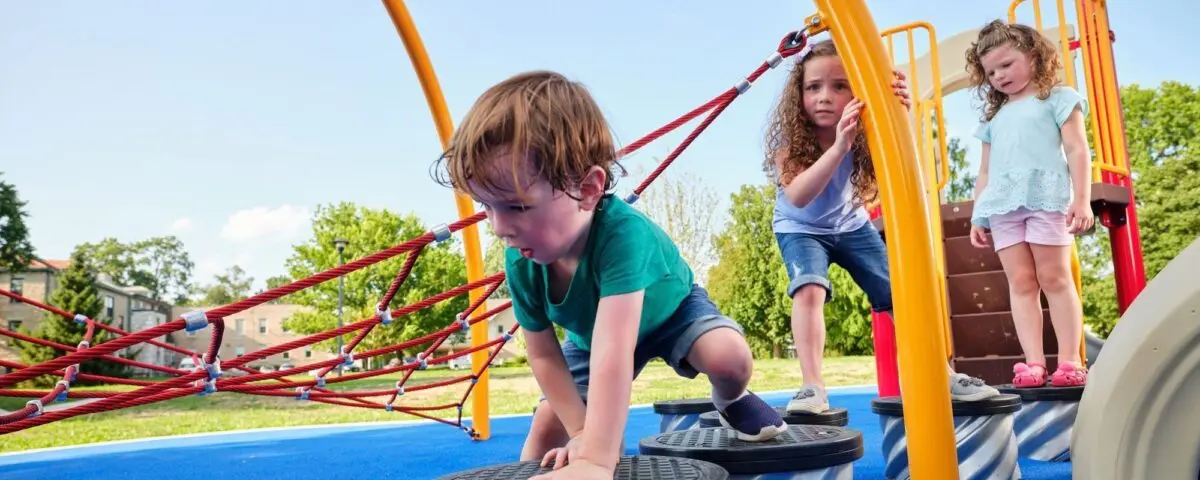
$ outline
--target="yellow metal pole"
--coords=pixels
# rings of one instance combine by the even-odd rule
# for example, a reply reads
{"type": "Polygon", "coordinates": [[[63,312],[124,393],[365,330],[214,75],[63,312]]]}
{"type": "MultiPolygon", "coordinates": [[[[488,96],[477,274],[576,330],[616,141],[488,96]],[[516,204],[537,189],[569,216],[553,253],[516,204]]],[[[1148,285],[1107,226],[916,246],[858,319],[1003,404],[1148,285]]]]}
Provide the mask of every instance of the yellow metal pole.
{"type": "Polygon", "coordinates": [[[1064,77],[1066,84],[1075,89],[1078,89],[1076,82],[1074,71],[1075,66],[1071,52],[1069,38],[1067,32],[1067,23],[1064,2],[1063,0],[1056,0],[1057,8],[1057,13],[1059,21],[1060,43],[1063,52],[1064,72],[1064,77]]]}
{"type": "Polygon", "coordinates": [[[1112,166],[1128,169],[1127,154],[1125,150],[1124,133],[1122,129],[1121,108],[1117,83],[1115,79],[1115,66],[1112,54],[1112,45],[1109,33],[1110,29],[1107,12],[1107,2],[1103,0],[1093,0],[1093,11],[1095,22],[1095,33],[1096,47],[1099,54],[1097,60],[1103,76],[1104,99],[1106,122],[1109,138],[1108,144],[1112,166]]]}
{"type": "MultiPolygon", "coordinates": [[[[426,97],[443,149],[447,148],[453,132],[453,125],[446,103],[431,62],[403,0],[383,0],[384,5],[403,42],[426,97]]],[[[481,440],[490,439],[488,369],[484,368],[489,356],[486,348],[471,353],[472,368],[480,374],[472,392],[472,425],[481,440]]],[[[474,224],[462,230],[463,234],[468,281],[474,282],[484,278],[484,272],[478,228],[474,224]]],[[[466,218],[475,214],[471,199],[464,194],[455,191],[455,201],[460,218],[466,218]]],[[[472,345],[477,346],[488,342],[489,331],[487,322],[479,322],[472,325],[471,330],[472,345]]],[[[470,291],[469,298],[473,303],[486,292],[484,288],[478,288],[470,291]]],[[[488,309],[479,307],[471,317],[476,317],[488,309]]]]}
{"type": "MultiPolygon", "coordinates": [[[[933,228],[930,233],[935,240],[935,257],[940,260],[934,263],[939,281],[938,291],[942,293],[942,311],[948,315],[948,292],[946,285],[943,233],[940,213],[941,193],[949,178],[949,163],[944,120],[941,113],[943,96],[936,32],[931,23],[918,21],[896,26],[883,31],[879,34],[887,39],[887,52],[890,65],[895,65],[894,36],[904,31],[908,42],[910,89],[913,98],[915,123],[917,127],[918,151],[921,156],[921,164],[926,170],[927,194],[930,199],[930,215],[933,220],[933,228]],[[916,63],[914,30],[921,27],[928,32],[930,48],[931,79],[934,91],[933,98],[929,100],[922,99],[916,63]],[[936,111],[938,139],[936,153],[933,139],[934,125],[932,119],[936,111]],[[941,158],[939,175],[937,158],[941,158]]],[[[953,352],[952,337],[949,316],[941,319],[947,362],[951,359],[953,352]]]]}
{"type": "Polygon", "coordinates": [[[903,400],[909,464],[912,477],[920,479],[941,479],[958,478],[957,459],[946,370],[946,349],[941,335],[930,335],[941,328],[939,321],[944,315],[934,263],[936,259],[926,187],[915,149],[911,126],[903,107],[891,93],[892,69],[877,28],[863,0],[815,0],[823,22],[827,24],[844,63],[855,67],[847,69],[852,89],[866,104],[862,120],[867,133],[881,192],[882,209],[888,231],[888,262],[893,275],[892,286],[896,318],[897,344],[901,346],[899,358],[900,378],[904,379],[903,400]]]}
{"type": "Polygon", "coordinates": [[[1100,165],[1112,165],[1112,153],[1109,147],[1107,127],[1104,114],[1104,88],[1102,84],[1102,73],[1100,67],[1097,34],[1093,16],[1088,14],[1091,9],[1086,4],[1092,0],[1077,0],[1076,5],[1080,28],[1080,34],[1081,50],[1084,56],[1084,63],[1087,81],[1087,94],[1090,107],[1090,115],[1092,122],[1094,155],[1093,182],[1101,182],[1100,165]]]}

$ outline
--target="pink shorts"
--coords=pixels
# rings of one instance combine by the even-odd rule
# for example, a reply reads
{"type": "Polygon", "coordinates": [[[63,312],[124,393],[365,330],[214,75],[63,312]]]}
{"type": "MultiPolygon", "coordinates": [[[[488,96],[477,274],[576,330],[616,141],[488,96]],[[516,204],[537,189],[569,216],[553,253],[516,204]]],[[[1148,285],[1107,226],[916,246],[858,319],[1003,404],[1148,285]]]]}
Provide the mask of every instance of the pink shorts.
{"type": "Polygon", "coordinates": [[[1074,236],[1069,231],[1064,213],[1038,210],[1034,211],[1023,208],[1007,213],[990,217],[989,223],[994,246],[996,251],[1024,242],[1033,244],[1046,245],[1071,245],[1074,241],[1074,236]]]}

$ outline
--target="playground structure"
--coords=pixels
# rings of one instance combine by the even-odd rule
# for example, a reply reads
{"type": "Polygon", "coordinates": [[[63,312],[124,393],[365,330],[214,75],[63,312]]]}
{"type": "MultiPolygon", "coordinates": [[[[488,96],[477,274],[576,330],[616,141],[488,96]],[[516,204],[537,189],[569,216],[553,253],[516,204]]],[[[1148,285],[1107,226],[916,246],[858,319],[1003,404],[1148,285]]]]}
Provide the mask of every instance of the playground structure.
{"type": "MultiPolygon", "coordinates": [[[[78,348],[56,345],[71,354],[35,366],[5,365],[19,370],[0,377],[0,389],[49,372],[63,377],[52,391],[0,390],[0,395],[35,397],[26,409],[0,417],[0,434],[82,414],[219,391],[297,397],[341,405],[402,411],[463,428],[482,441],[489,437],[487,366],[516,329],[489,340],[485,320],[508,307],[504,305],[485,312],[478,308],[503,280],[503,273],[485,276],[476,226],[485,214],[473,212],[468,197],[455,195],[461,219],[405,243],[302,280],[208,312],[197,312],[160,326],[131,334],[1,290],[3,294],[87,324],[88,334],[78,348]],[[408,258],[374,317],[220,364],[216,351],[225,316],[401,254],[408,258]],[[130,392],[88,392],[99,402],[56,412],[43,412],[45,402],[77,396],[68,391],[82,361],[103,356],[105,361],[120,361],[111,353],[140,342],[154,342],[154,338],[182,329],[192,331],[212,326],[214,345],[196,364],[205,366],[195,372],[155,368],[178,377],[130,392]],[[463,231],[469,284],[394,311],[388,305],[425,245],[463,231]],[[404,344],[355,354],[352,349],[374,328],[386,328],[393,318],[467,292],[471,306],[448,328],[404,344]],[[413,387],[408,391],[470,381],[467,391],[457,405],[413,408],[394,405],[411,371],[469,354],[475,371],[447,382],[413,387]],[[432,341],[416,363],[333,379],[329,383],[395,372],[406,372],[394,391],[334,392],[326,389],[324,375],[340,362],[390,353],[432,341]],[[338,359],[268,374],[243,367],[254,359],[357,331],[338,359]],[[451,334],[464,328],[470,328],[473,348],[436,359],[427,356],[451,334]],[[458,406],[460,419],[453,423],[422,412],[458,406]],[[313,368],[323,369],[315,381],[289,382],[282,378],[313,368]],[[95,346],[88,343],[96,327],[122,336],[95,346]],[[474,406],[470,428],[462,423],[462,405],[471,393],[474,406]],[[221,368],[245,369],[251,375],[234,379],[220,377],[221,368]],[[386,404],[367,402],[365,398],[391,395],[386,404]]],[[[968,251],[977,270],[964,271],[951,259],[969,256],[961,241],[970,203],[942,205],[941,193],[948,176],[946,141],[941,98],[961,87],[961,41],[974,35],[967,31],[938,43],[932,25],[920,23],[877,31],[863,0],[816,0],[818,13],[805,19],[805,29],[786,35],[773,55],[736,87],[621,150],[623,156],[708,111],[708,115],[635,191],[635,198],[753,81],[787,57],[797,54],[810,37],[829,32],[848,65],[852,87],[871,108],[863,116],[880,186],[880,203],[874,213],[886,237],[898,317],[930,320],[893,323],[877,314],[874,323],[880,396],[900,396],[903,404],[922,406],[902,412],[911,474],[917,478],[958,478],[947,380],[940,365],[950,358],[959,370],[996,382],[997,368],[1009,379],[1013,345],[996,340],[1006,323],[1007,287],[994,275],[998,264],[978,251],[968,251]],[[908,70],[915,102],[911,115],[892,99],[889,84],[894,58],[893,36],[909,33],[909,62],[897,68],[908,70]],[[983,290],[993,291],[982,312],[965,312],[955,293],[983,290]],[[928,55],[916,58],[911,36],[916,29],[926,29],[931,47],[928,55]],[[936,330],[944,335],[921,334],[936,330]]],[[[1095,209],[1112,240],[1119,309],[1124,315],[1092,370],[1092,379],[1079,404],[1072,461],[1080,478],[1170,478],[1178,472],[1196,474],[1200,441],[1195,434],[1200,414],[1187,408],[1200,398],[1200,357],[1194,347],[1200,331],[1195,312],[1200,306],[1200,290],[1182,276],[1200,263],[1200,243],[1188,247],[1149,287],[1142,301],[1133,302],[1146,286],[1123,132],[1105,3],[1100,0],[1077,0],[1078,28],[1067,26],[1062,0],[1058,1],[1058,27],[1042,29],[1039,2],[1033,1],[1036,27],[1058,39],[1065,61],[1064,82],[1075,84],[1073,52],[1082,52],[1095,149],[1092,190],[1095,209]],[[1148,396],[1118,395],[1117,384],[1148,396]]],[[[435,74],[402,0],[383,1],[403,41],[424,90],[440,140],[445,146],[453,129],[435,74]]],[[[1008,8],[1013,21],[1019,0],[1008,8]]],[[[92,378],[120,384],[122,379],[92,378]]]]}

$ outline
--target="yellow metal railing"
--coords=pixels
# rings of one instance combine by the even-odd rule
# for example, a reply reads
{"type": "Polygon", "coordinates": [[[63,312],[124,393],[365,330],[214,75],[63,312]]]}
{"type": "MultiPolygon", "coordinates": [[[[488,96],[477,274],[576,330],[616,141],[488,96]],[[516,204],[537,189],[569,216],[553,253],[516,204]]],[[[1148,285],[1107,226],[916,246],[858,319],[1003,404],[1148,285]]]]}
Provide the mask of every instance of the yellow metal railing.
{"type": "MultiPolygon", "coordinates": [[[[1057,7],[1057,11],[1059,30],[1059,40],[1063,58],[1065,83],[1073,88],[1077,88],[1074,69],[1074,63],[1071,56],[1070,39],[1068,35],[1065,8],[1062,0],[1055,0],[1057,7]]],[[[1034,26],[1039,32],[1043,30],[1042,14],[1039,0],[1030,0],[1034,13],[1034,26]]],[[[1012,0],[1008,10],[1008,19],[1010,23],[1016,23],[1016,11],[1019,5],[1025,2],[1025,0],[1012,0]]]]}
{"type": "MultiPolygon", "coordinates": [[[[431,62],[403,0],[384,0],[384,5],[402,40],[426,97],[442,147],[446,149],[453,132],[453,125],[446,103],[431,62]]],[[[489,354],[488,349],[479,349],[471,354],[472,369],[476,371],[477,379],[472,392],[472,425],[480,441],[490,438],[489,404],[489,370],[487,366],[489,354]]],[[[471,225],[462,230],[464,243],[468,282],[476,282],[485,277],[477,225],[471,225]]],[[[481,346],[489,341],[488,321],[480,321],[471,325],[471,346],[481,346]]],[[[461,219],[475,214],[473,203],[467,195],[455,191],[456,208],[461,219]]],[[[485,287],[470,290],[469,299],[473,304],[485,293],[485,287]]],[[[477,308],[470,318],[475,318],[485,312],[487,308],[477,308]]]]}
{"type": "Polygon", "coordinates": [[[901,33],[906,33],[909,72],[907,72],[914,103],[913,119],[918,129],[917,135],[918,149],[923,158],[928,159],[937,164],[936,175],[936,188],[939,192],[945,187],[949,179],[948,147],[945,132],[946,131],[943,110],[943,96],[938,46],[936,32],[933,26],[926,22],[913,22],[884,30],[880,34],[886,39],[889,58],[893,65],[896,65],[895,44],[895,36],[901,33]],[[934,93],[932,98],[926,99],[921,96],[922,91],[917,62],[914,33],[915,29],[924,29],[927,33],[929,45],[930,75],[934,93]],[[934,121],[935,117],[937,135],[935,140],[934,121]]]}
{"type": "MultiPolygon", "coordinates": [[[[895,37],[903,33],[907,44],[908,71],[907,75],[913,103],[912,119],[916,130],[916,138],[922,171],[933,174],[926,176],[926,193],[931,219],[934,219],[930,234],[937,239],[944,238],[940,212],[941,192],[949,180],[949,162],[943,108],[943,97],[939,55],[936,31],[932,25],[926,22],[912,22],[883,30],[880,34],[886,41],[889,63],[894,67],[896,63],[895,37]],[[932,98],[923,98],[923,87],[917,61],[915,32],[918,28],[926,31],[929,44],[930,77],[933,93],[932,98]],[[936,131],[934,124],[936,116],[936,131]]],[[[944,243],[939,241],[934,244],[937,261],[934,265],[939,280],[939,291],[947,292],[946,281],[944,243]]],[[[953,356],[953,347],[950,322],[948,316],[941,319],[943,335],[948,360],[953,356]]],[[[943,310],[949,311],[947,295],[942,295],[943,310]]]]}
{"type": "Polygon", "coordinates": [[[892,94],[892,68],[877,28],[863,0],[815,0],[819,13],[810,19],[828,29],[845,64],[855,66],[846,70],[852,89],[870,107],[864,110],[862,119],[880,188],[880,202],[889,240],[887,246],[889,267],[893,274],[894,310],[896,318],[896,342],[902,349],[898,359],[900,376],[905,384],[902,392],[903,404],[920,408],[905,408],[904,422],[907,438],[909,464],[913,478],[958,478],[958,471],[946,365],[946,348],[940,336],[927,334],[938,320],[946,317],[939,277],[934,267],[939,262],[934,245],[941,240],[931,237],[935,221],[920,168],[911,123],[907,119],[908,114],[892,94]]]}

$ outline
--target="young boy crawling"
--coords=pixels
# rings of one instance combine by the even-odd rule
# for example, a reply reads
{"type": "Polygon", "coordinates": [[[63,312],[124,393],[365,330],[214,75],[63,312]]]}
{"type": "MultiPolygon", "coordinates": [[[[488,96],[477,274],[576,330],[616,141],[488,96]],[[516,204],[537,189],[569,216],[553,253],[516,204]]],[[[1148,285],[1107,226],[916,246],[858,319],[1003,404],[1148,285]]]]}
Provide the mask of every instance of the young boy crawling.
{"type": "Polygon", "coordinates": [[[555,471],[538,478],[611,479],[620,455],[633,380],[650,359],[662,358],[682,376],[692,378],[703,372],[712,384],[712,398],[724,426],[735,429],[740,439],[760,442],[781,434],[787,427],[777,410],[746,389],[754,364],[739,324],[718,312],[667,234],[646,216],[612,194],[614,170],[619,170],[613,136],[596,102],[584,87],[554,72],[536,71],[517,75],[490,88],[475,103],[455,133],[443,159],[445,172],[439,182],[467,193],[485,209],[493,230],[507,244],[506,269],[515,315],[525,334],[528,360],[543,395],[521,454],[521,461],[541,458],[544,464],[554,461],[555,471]],[[560,347],[552,325],[560,325],[568,337],[560,347]]]}

